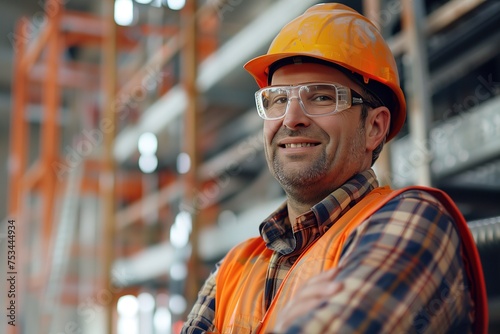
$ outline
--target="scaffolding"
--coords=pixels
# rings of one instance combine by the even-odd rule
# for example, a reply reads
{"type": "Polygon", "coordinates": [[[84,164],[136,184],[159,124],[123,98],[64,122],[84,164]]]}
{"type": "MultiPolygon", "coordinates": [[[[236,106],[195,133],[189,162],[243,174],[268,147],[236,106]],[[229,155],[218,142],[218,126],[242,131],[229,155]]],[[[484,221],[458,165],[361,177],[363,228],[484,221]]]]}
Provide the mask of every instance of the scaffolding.
{"type": "MultiPolygon", "coordinates": [[[[97,17],[65,10],[59,1],[47,1],[46,6],[46,23],[33,41],[22,38],[27,30],[28,19],[21,20],[18,26],[14,78],[11,149],[10,161],[12,161],[10,190],[12,195],[9,205],[9,214],[19,222],[19,270],[18,305],[21,316],[23,309],[30,309],[38,316],[31,319],[32,325],[9,327],[11,334],[35,329],[45,333],[54,329],[55,319],[62,313],[61,302],[78,300],[77,291],[71,293],[68,288],[68,268],[70,256],[74,256],[75,234],[78,206],[84,181],[82,177],[85,161],[75,161],[75,165],[68,165],[61,152],[61,131],[60,126],[63,91],[67,88],[85,90],[94,89],[99,80],[95,75],[98,71],[97,67],[67,61],[64,56],[66,48],[76,45],[93,46],[97,43],[109,44],[117,38],[111,33],[105,34],[101,28],[106,20],[97,17]],[[28,161],[30,128],[27,118],[27,111],[30,104],[39,102],[33,91],[39,90],[41,95],[41,113],[40,152],[30,165],[28,161]],[[39,231],[38,243],[34,242],[35,231],[39,231]],[[32,309],[31,302],[38,306],[38,311],[32,309]],[[86,28],[90,26],[95,27],[95,32],[86,28]]],[[[109,68],[114,69],[116,64],[110,62],[109,68]]],[[[82,156],[75,155],[75,159],[83,160],[82,156]]],[[[113,194],[105,194],[113,200],[113,194]]]]}
{"type": "MultiPolygon", "coordinates": [[[[118,278],[112,271],[116,255],[116,234],[127,225],[116,225],[117,210],[116,203],[125,197],[129,200],[141,195],[144,181],[140,175],[127,173],[126,177],[118,178],[113,150],[116,132],[120,125],[117,115],[127,107],[137,89],[151,73],[151,68],[162,70],[180,51],[186,56],[185,75],[182,80],[190,99],[187,126],[194,124],[197,113],[196,72],[197,63],[212,53],[217,46],[213,21],[216,14],[212,5],[197,9],[194,1],[190,1],[182,13],[184,27],[144,24],[137,28],[117,27],[114,21],[114,1],[103,1],[101,16],[69,11],[57,0],[46,2],[46,23],[37,33],[36,38],[26,38],[28,18],[21,19],[16,29],[16,54],[14,74],[13,105],[10,156],[10,186],[9,217],[15,217],[19,232],[17,243],[20,250],[18,256],[18,314],[30,308],[30,325],[9,327],[10,333],[56,331],[56,315],[62,315],[61,303],[80,307],[84,301],[82,296],[104,294],[102,305],[106,311],[107,332],[114,333],[113,322],[118,278]],[[80,130],[69,149],[61,144],[61,120],[65,103],[64,92],[69,89],[81,92],[94,100],[87,117],[93,126],[91,130],[80,130]],[[131,70],[122,67],[121,71],[133,73],[127,80],[118,81],[119,53],[133,51],[141,46],[137,39],[137,32],[142,36],[156,36],[165,41],[140,65],[133,64],[131,70]],[[103,235],[92,244],[85,244],[77,238],[78,220],[87,215],[86,208],[93,207],[99,211],[90,217],[97,217],[102,224],[95,224],[93,233],[103,235]],[[34,103],[41,106],[40,150],[33,162],[29,160],[34,151],[28,143],[33,135],[26,112],[34,103]],[[71,261],[84,256],[85,251],[100,257],[93,269],[94,277],[87,277],[70,266],[71,261]],[[97,50],[100,61],[96,64],[68,60],[67,53],[69,48],[97,50]],[[198,23],[211,20],[211,28],[198,39],[198,23]],[[95,203],[100,197],[100,205],[95,203]]],[[[195,158],[197,150],[197,128],[188,129],[189,153],[195,158]]],[[[196,159],[194,169],[187,176],[182,189],[196,189],[196,159]]],[[[169,82],[162,82],[158,88],[160,92],[168,90],[169,82]]],[[[166,184],[172,187],[172,178],[167,178],[166,184]]],[[[192,270],[196,272],[197,264],[193,261],[192,270]]],[[[186,192],[187,199],[193,193],[186,192]]],[[[176,191],[182,190],[174,184],[176,191]]],[[[198,286],[188,289],[197,290],[198,286]]]]}
{"type": "MultiPolygon", "coordinates": [[[[67,311],[61,305],[71,305],[73,314],[64,314],[65,319],[72,319],[77,311],[90,305],[105,312],[106,333],[116,332],[116,298],[125,293],[137,294],[140,288],[112,271],[118,252],[122,251],[116,240],[118,233],[146,219],[147,215],[180,202],[193,203],[202,191],[216,182],[215,178],[225,172],[226,161],[242,162],[257,150],[243,152],[239,149],[244,141],[259,136],[260,132],[253,129],[250,135],[206,162],[200,154],[200,116],[203,106],[200,98],[235,65],[232,57],[249,42],[246,30],[216,57],[208,59],[218,48],[215,32],[219,27],[220,14],[213,10],[223,8],[225,1],[213,2],[198,8],[195,1],[189,1],[181,13],[181,26],[142,25],[136,28],[117,27],[113,18],[113,0],[103,2],[102,17],[69,11],[56,0],[46,2],[48,16],[45,24],[34,39],[18,38],[16,42],[10,152],[9,217],[15,218],[19,228],[17,243],[19,248],[18,314],[29,314],[31,323],[8,328],[9,333],[57,331],[57,316],[67,311]],[[116,157],[117,139],[123,118],[132,123],[132,133],[140,131],[136,117],[151,125],[148,114],[138,115],[126,110],[136,95],[137,88],[150,74],[150,69],[165,69],[179,54],[183,60],[179,83],[161,82],[152,107],[165,108],[168,97],[174,101],[184,119],[183,148],[191,158],[191,171],[182,178],[167,174],[159,186],[145,191],[143,176],[129,172],[120,178],[119,166],[130,156],[116,157]],[[92,130],[79,131],[68,151],[62,144],[63,134],[60,125],[65,104],[64,93],[69,89],[79,91],[92,97],[96,111],[88,110],[92,130]],[[134,52],[142,46],[136,35],[161,37],[161,41],[148,57],[138,57],[130,68],[122,68],[118,61],[121,51],[134,52]],[[32,104],[41,104],[40,153],[28,144],[35,134],[26,115],[32,104]],[[99,64],[70,61],[64,54],[72,47],[98,49],[99,64]],[[199,26],[205,24],[214,30],[201,34],[199,26]],[[215,73],[213,68],[226,63],[228,68],[215,73]],[[127,73],[127,80],[120,80],[119,71],[127,73]],[[199,65],[207,58],[207,65],[200,70],[199,65]],[[123,200],[128,204],[122,207],[116,204],[123,200]],[[37,154],[36,159],[29,159],[34,150],[37,154]],[[78,258],[77,268],[71,262],[78,258]]],[[[423,1],[401,0],[402,31],[390,38],[389,44],[396,56],[406,55],[407,85],[414,87],[408,95],[409,125],[409,138],[413,142],[427,142],[431,128],[432,103],[426,83],[430,81],[425,44],[425,38],[446,28],[482,4],[484,0],[465,1],[457,0],[449,1],[425,18],[423,1]]],[[[191,254],[185,291],[189,306],[194,302],[203,273],[199,270],[204,259],[200,258],[201,211],[192,211],[191,254]]],[[[380,25],[382,8],[386,5],[385,1],[363,0],[363,8],[370,18],[380,25]]],[[[417,165],[414,183],[429,185],[433,182],[430,163],[417,165]]],[[[391,177],[391,149],[377,162],[382,172],[391,177]]],[[[290,5],[288,0],[275,2],[265,18],[269,22],[271,13],[281,13],[290,5]]],[[[26,20],[20,20],[15,33],[22,38],[28,29],[26,20]]],[[[495,241],[481,235],[480,224],[474,228],[476,240],[495,241]]],[[[297,6],[307,7],[316,1],[295,1],[297,6]]],[[[220,197],[214,196],[207,206],[216,206],[220,197]]],[[[255,29],[263,22],[256,20],[248,25],[255,29]]],[[[272,32],[259,31],[259,36],[271,36],[272,32]]],[[[257,50],[257,42],[252,47],[244,56],[257,50]]],[[[225,189],[237,192],[239,184],[225,189]]],[[[119,141],[117,145],[126,146],[131,141],[119,141]]],[[[128,146],[124,151],[131,152],[136,149],[128,146]]],[[[494,236],[499,235],[496,222],[494,236]]]]}

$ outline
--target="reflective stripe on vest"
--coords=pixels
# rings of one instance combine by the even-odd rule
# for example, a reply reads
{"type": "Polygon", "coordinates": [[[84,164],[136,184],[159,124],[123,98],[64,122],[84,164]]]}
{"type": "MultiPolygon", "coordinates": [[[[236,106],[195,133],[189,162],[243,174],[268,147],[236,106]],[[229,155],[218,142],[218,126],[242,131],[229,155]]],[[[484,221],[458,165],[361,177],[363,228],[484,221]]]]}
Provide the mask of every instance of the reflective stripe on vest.
{"type": "Polygon", "coordinates": [[[264,311],[264,291],[267,269],[272,253],[260,237],[250,239],[232,249],[227,255],[220,268],[217,276],[215,325],[219,333],[226,334],[265,333],[267,329],[272,329],[275,323],[276,310],[280,310],[295,294],[303,282],[319,273],[337,266],[344,243],[352,231],[390,200],[407,190],[420,190],[431,194],[443,204],[454,219],[458,231],[461,237],[463,259],[468,278],[471,285],[471,293],[475,306],[475,333],[486,333],[488,321],[487,299],[482,268],[478,252],[471,234],[464,218],[448,195],[437,189],[416,186],[394,191],[386,187],[377,188],[372,191],[334,223],[326,233],[303,252],[291,268],[280,286],[268,310],[264,311]]]}

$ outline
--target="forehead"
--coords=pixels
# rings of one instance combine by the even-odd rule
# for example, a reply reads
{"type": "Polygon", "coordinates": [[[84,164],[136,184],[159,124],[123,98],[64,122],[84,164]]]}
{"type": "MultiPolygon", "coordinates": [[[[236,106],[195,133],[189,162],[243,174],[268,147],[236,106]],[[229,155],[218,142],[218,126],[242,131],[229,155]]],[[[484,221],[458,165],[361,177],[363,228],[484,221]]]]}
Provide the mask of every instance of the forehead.
{"type": "Polygon", "coordinates": [[[310,82],[323,82],[338,83],[354,89],[359,89],[360,87],[346,75],[333,67],[314,63],[305,63],[301,64],[292,64],[281,67],[274,72],[271,82],[272,85],[295,85],[310,82]]]}

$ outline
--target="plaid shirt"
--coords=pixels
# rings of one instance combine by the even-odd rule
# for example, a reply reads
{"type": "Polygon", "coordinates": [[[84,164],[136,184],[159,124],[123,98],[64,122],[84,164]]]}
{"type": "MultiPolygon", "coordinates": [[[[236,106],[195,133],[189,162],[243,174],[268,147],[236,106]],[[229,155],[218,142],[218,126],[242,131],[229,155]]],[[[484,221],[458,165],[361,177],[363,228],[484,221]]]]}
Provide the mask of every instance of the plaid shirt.
{"type": "MultiPolygon", "coordinates": [[[[285,333],[469,333],[473,322],[474,310],[460,249],[460,239],[452,221],[445,208],[433,197],[421,191],[408,191],[392,200],[356,228],[345,242],[334,280],[345,283],[342,292],[333,294],[327,303],[297,319],[285,333]]],[[[378,185],[374,172],[370,169],[357,175],[301,216],[292,225],[288,221],[286,202],[260,225],[260,233],[268,248],[274,251],[269,264],[265,289],[265,310],[269,306],[281,282],[296,259],[309,244],[318,238],[347,211],[378,185]]],[[[216,275],[219,265],[205,283],[182,331],[184,334],[214,331],[216,275]]]]}

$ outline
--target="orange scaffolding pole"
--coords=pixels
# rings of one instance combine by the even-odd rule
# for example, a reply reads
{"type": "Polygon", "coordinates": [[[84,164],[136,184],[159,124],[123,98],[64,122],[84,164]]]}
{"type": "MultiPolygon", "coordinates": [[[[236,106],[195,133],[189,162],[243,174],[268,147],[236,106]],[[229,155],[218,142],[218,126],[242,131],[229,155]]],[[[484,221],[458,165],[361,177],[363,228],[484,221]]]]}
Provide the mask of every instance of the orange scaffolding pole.
{"type": "MultiPolygon", "coordinates": [[[[21,205],[22,181],[22,177],[26,169],[27,159],[27,137],[28,133],[25,118],[25,114],[27,103],[27,93],[25,88],[27,87],[27,68],[22,66],[22,60],[25,56],[26,48],[25,40],[19,39],[15,47],[16,57],[14,57],[14,74],[13,78],[14,82],[13,87],[13,106],[11,116],[10,147],[9,166],[10,181],[9,192],[9,214],[14,216],[19,213],[21,205]]],[[[16,28],[19,35],[26,29],[27,20],[20,20],[16,28]]]]}
{"type": "MultiPolygon", "coordinates": [[[[47,42],[47,58],[45,59],[47,70],[47,74],[43,88],[43,105],[41,137],[41,168],[43,172],[43,177],[41,183],[42,203],[43,207],[42,216],[42,232],[41,249],[48,251],[52,235],[54,216],[57,176],[52,169],[52,165],[59,157],[59,146],[60,130],[58,122],[61,95],[58,81],[59,65],[62,52],[62,35],[58,33],[59,24],[62,12],[61,4],[56,1],[58,8],[50,19],[49,23],[50,38],[47,42]]],[[[48,277],[48,267],[45,267],[43,284],[48,277]]]]}
{"type": "Polygon", "coordinates": [[[113,155],[113,150],[116,133],[116,123],[115,100],[117,88],[116,71],[117,45],[117,28],[114,18],[114,0],[107,0],[103,2],[104,17],[103,60],[104,95],[103,108],[104,111],[101,123],[106,122],[108,125],[104,134],[104,154],[102,162],[102,171],[100,183],[100,192],[103,202],[103,224],[104,228],[103,233],[102,244],[104,262],[103,271],[103,275],[106,290],[112,297],[110,302],[105,306],[106,312],[106,332],[110,334],[114,333],[113,311],[116,300],[115,291],[112,280],[112,267],[115,256],[115,233],[116,229],[115,212],[115,190],[116,186],[115,163],[113,155]]]}
{"type": "MultiPolygon", "coordinates": [[[[21,61],[25,54],[27,46],[25,40],[21,38],[17,42],[15,46],[16,57],[14,59],[13,94],[13,106],[11,116],[10,147],[9,164],[9,198],[8,209],[9,215],[8,219],[13,219],[16,221],[17,237],[16,244],[19,250],[16,254],[17,264],[17,271],[19,280],[16,283],[17,297],[15,301],[17,306],[17,316],[21,315],[22,309],[21,300],[24,293],[25,284],[21,280],[25,275],[24,267],[26,255],[22,248],[27,227],[21,218],[23,190],[22,179],[27,163],[27,151],[28,133],[27,124],[25,118],[27,95],[25,88],[28,82],[27,77],[27,69],[21,65],[21,61]]],[[[26,31],[27,19],[19,20],[19,22],[16,27],[16,33],[21,36],[22,32],[26,31]]],[[[18,321],[16,326],[7,326],[7,334],[14,334],[20,331],[20,325],[18,321]]],[[[6,302],[10,304],[10,300],[6,298],[6,302]]]]}
{"type": "MultiPolygon", "coordinates": [[[[195,0],[191,0],[187,2],[182,14],[184,26],[185,39],[186,43],[183,50],[184,66],[183,65],[184,74],[183,83],[186,91],[188,103],[185,118],[185,148],[191,160],[191,167],[186,175],[185,184],[185,194],[184,199],[187,203],[191,203],[199,190],[200,185],[198,173],[200,156],[199,149],[199,96],[196,82],[197,76],[198,61],[197,56],[197,22],[196,18],[197,4],[195,0]]],[[[188,305],[192,305],[196,299],[199,286],[199,272],[200,262],[198,253],[199,221],[199,212],[194,209],[191,215],[192,223],[192,227],[190,239],[191,247],[191,256],[188,263],[188,270],[190,274],[187,276],[186,289],[186,294],[188,305]]]]}

